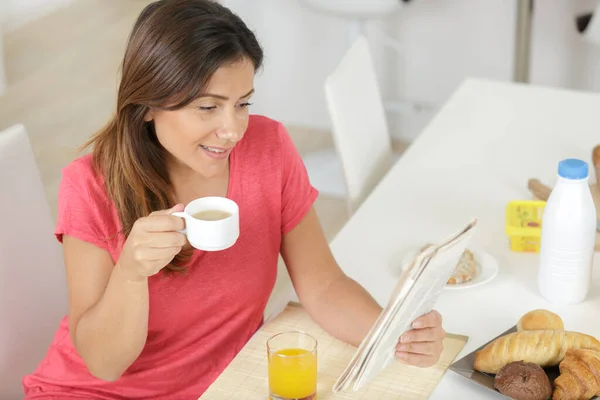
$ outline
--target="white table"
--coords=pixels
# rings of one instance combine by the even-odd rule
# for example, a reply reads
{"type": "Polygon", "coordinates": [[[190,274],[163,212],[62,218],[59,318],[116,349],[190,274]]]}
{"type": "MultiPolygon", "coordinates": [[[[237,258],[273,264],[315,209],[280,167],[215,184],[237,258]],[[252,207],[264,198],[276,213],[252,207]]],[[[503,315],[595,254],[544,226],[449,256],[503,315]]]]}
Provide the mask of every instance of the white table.
{"type": "MultiPolygon", "coordinates": [[[[552,309],[563,317],[567,329],[580,331],[600,337],[600,257],[595,263],[593,288],[587,301],[579,305],[568,307],[554,307],[540,296],[536,286],[538,255],[510,252],[504,230],[504,214],[507,203],[515,199],[531,199],[527,184],[528,177],[536,177],[550,184],[554,183],[558,161],[568,157],[577,157],[590,162],[592,147],[600,142],[600,95],[580,93],[516,84],[469,80],[463,84],[352,217],[331,244],[336,259],[347,274],[358,281],[382,304],[386,302],[396,282],[404,249],[428,241],[441,239],[461,228],[474,216],[480,220],[473,242],[497,258],[501,269],[495,280],[481,287],[458,291],[444,291],[436,306],[444,318],[444,327],[447,331],[468,335],[470,340],[458,357],[462,357],[515,324],[522,314],[534,308],[552,309]]],[[[472,383],[449,370],[430,399],[496,399],[497,395],[472,383]]]]}

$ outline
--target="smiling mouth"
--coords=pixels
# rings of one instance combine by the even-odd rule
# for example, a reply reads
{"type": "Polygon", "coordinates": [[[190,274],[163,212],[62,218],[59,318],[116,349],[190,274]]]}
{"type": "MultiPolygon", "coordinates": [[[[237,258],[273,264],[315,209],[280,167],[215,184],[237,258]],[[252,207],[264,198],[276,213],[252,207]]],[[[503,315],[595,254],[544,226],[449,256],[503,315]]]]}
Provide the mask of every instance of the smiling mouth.
{"type": "Polygon", "coordinates": [[[227,150],[214,148],[202,145],[199,146],[206,150],[212,153],[218,154],[222,154],[228,151],[228,148],[227,150]]]}

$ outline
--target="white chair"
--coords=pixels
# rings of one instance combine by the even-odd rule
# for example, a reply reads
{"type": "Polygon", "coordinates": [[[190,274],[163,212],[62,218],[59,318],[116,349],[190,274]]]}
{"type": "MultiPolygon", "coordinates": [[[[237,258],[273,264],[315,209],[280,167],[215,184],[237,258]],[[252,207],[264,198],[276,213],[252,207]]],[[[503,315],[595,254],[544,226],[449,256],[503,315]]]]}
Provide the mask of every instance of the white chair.
{"type": "Polygon", "coordinates": [[[326,101],[331,120],[333,138],[342,169],[350,213],[354,212],[377,184],[389,168],[393,160],[393,156],[385,113],[367,40],[361,34],[345,55],[338,67],[327,79],[325,85],[326,101]]]}
{"type": "MultiPolygon", "coordinates": [[[[352,46],[359,37],[367,37],[367,26],[371,23],[394,14],[402,7],[402,0],[301,0],[307,7],[316,12],[346,20],[349,24],[349,38],[348,47],[352,46]]],[[[330,148],[307,154],[302,158],[310,174],[312,184],[322,193],[328,196],[336,198],[349,198],[342,178],[343,172],[334,148],[330,148]]],[[[382,102],[384,110],[391,113],[396,113],[411,109],[421,106],[409,100],[393,100],[395,101],[382,102]]],[[[401,53],[401,47],[396,40],[388,36],[380,30],[378,37],[383,43],[401,53]]]]}
{"type": "MultiPolygon", "coordinates": [[[[336,151],[334,161],[321,166],[336,166],[327,170],[311,170],[312,163],[306,164],[311,182],[315,186],[327,184],[330,191],[334,183],[342,186],[345,193],[349,214],[354,213],[379,182],[396,158],[393,154],[383,105],[367,41],[364,36],[360,36],[347,52],[338,66],[327,78],[325,84],[325,95],[332,126],[332,134],[336,151]],[[327,183],[324,179],[331,179],[327,183]]],[[[273,304],[282,306],[287,301],[300,302],[290,283],[287,294],[282,288],[278,300],[273,300],[273,304]]],[[[289,280],[286,275],[283,279],[289,280]]]]}
{"type": "Polygon", "coordinates": [[[39,173],[25,128],[20,124],[0,132],[0,324],[0,399],[17,399],[23,397],[21,378],[35,369],[46,353],[60,320],[67,312],[67,290],[63,259],[60,245],[53,235],[54,225],[39,173]]]}

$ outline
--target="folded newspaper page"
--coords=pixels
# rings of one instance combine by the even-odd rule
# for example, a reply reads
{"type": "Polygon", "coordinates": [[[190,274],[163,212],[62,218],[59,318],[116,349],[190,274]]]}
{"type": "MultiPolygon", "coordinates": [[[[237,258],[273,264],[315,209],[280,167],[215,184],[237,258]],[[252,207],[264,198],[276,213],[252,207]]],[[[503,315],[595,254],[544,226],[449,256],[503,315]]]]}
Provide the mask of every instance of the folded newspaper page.
{"type": "Polygon", "coordinates": [[[395,348],[401,335],[411,329],[411,325],[414,320],[432,310],[436,301],[453,272],[455,267],[470,241],[474,230],[477,224],[477,218],[473,220],[461,230],[440,243],[428,246],[420,250],[404,268],[395,289],[379,317],[359,347],[348,365],[333,387],[334,393],[350,389],[356,391],[362,388],[394,360],[395,348]]]}

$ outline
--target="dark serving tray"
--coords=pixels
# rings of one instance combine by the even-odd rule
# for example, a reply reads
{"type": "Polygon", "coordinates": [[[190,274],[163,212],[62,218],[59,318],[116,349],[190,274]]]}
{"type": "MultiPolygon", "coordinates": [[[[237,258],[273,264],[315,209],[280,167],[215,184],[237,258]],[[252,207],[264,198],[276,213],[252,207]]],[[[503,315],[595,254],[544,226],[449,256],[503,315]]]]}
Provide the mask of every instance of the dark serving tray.
{"type": "MultiPolygon", "coordinates": [[[[497,393],[498,395],[503,396],[494,386],[494,379],[495,375],[477,371],[473,369],[474,361],[476,352],[484,348],[488,344],[500,337],[517,331],[516,325],[509,329],[481,346],[472,352],[450,365],[449,369],[477,384],[497,393]]],[[[551,383],[559,376],[559,368],[557,367],[543,368],[548,376],[551,383]]],[[[593,399],[598,399],[598,397],[594,397],[593,399]]]]}

